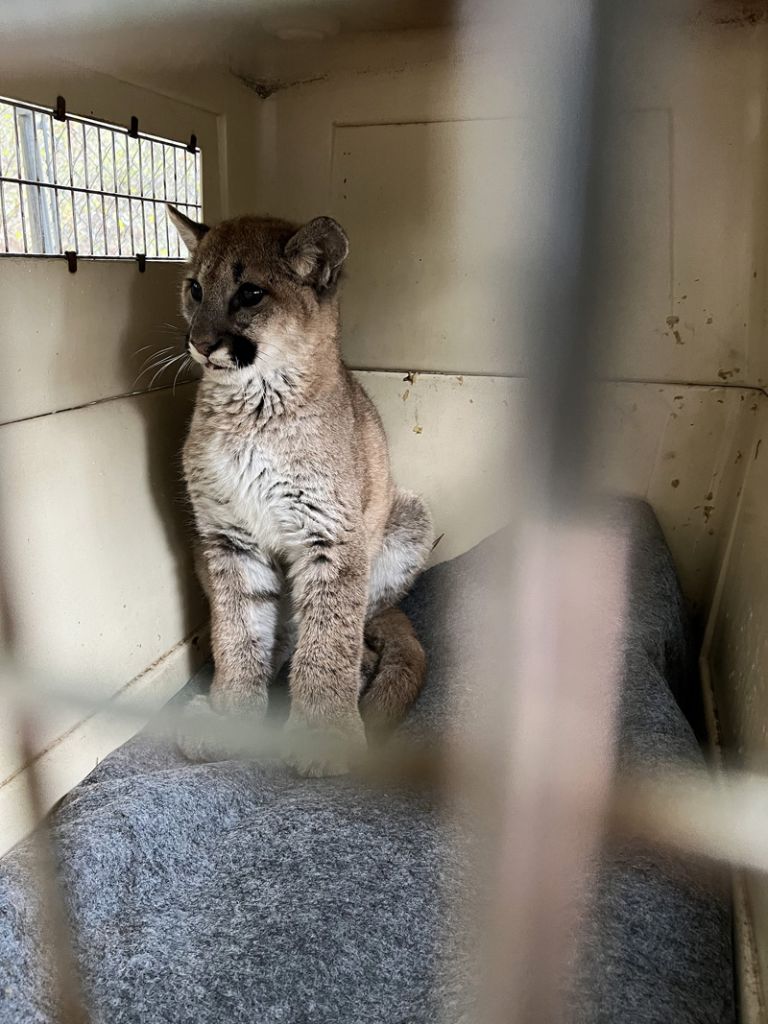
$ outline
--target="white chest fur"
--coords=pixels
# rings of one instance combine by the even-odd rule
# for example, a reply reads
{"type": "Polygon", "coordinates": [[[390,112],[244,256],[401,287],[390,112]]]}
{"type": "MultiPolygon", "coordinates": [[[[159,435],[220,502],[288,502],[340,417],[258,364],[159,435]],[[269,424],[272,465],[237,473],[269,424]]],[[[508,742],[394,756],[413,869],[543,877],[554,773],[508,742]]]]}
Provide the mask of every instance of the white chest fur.
{"type": "Polygon", "coordinates": [[[193,465],[186,469],[190,495],[200,527],[218,527],[244,532],[260,545],[270,550],[281,549],[300,524],[286,500],[286,474],[272,453],[256,447],[251,438],[240,439],[213,433],[204,442],[195,444],[193,465]]]}
{"type": "Polygon", "coordinates": [[[307,467],[276,443],[267,443],[254,431],[239,435],[195,423],[184,451],[184,469],[198,527],[202,532],[211,531],[241,534],[269,553],[281,554],[314,538],[334,541],[344,526],[338,503],[333,500],[332,491],[319,466],[307,467]]]}

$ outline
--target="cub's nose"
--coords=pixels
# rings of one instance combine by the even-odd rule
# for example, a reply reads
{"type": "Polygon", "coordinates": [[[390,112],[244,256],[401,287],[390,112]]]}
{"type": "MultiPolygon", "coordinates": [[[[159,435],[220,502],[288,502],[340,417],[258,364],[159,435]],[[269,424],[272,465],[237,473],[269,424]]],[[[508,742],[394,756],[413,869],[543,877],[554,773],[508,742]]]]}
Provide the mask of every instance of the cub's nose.
{"type": "Polygon", "coordinates": [[[211,353],[223,343],[223,339],[215,337],[206,337],[200,338],[192,336],[189,340],[192,346],[202,355],[207,358],[211,353]]]}

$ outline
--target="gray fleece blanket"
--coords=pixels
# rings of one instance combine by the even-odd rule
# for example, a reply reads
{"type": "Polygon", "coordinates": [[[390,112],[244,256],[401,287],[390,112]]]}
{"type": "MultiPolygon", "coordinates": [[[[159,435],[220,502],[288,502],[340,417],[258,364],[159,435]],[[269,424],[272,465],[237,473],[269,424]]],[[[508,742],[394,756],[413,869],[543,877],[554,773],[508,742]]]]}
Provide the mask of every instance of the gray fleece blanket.
{"type": "MultiPolygon", "coordinates": [[[[466,976],[460,960],[445,961],[455,935],[449,895],[462,886],[461,846],[427,800],[407,794],[362,792],[348,780],[299,780],[280,765],[230,761],[193,766],[172,745],[145,732],[114,753],[69,795],[51,818],[86,996],[94,1024],[419,1024],[460,1019],[466,976]]],[[[596,878],[594,908],[586,933],[568,1020],[576,1024],[733,1024],[730,909],[716,881],[674,857],[624,846],[605,852],[596,878]]],[[[691,685],[683,606],[670,556],[649,507],[626,502],[621,513],[632,523],[634,569],[630,628],[626,646],[618,757],[625,764],[703,763],[699,748],[675,698],[691,685]]],[[[488,544],[426,573],[405,604],[430,655],[429,680],[406,725],[413,732],[438,731],[444,726],[449,692],[469,684],[449,654],[448,636],[469,650],[482,638],[484,570],[488,544]]],[[[54,1024],[30,844],[24,842],[0,862],[0,1024],[54,1024]]]]}

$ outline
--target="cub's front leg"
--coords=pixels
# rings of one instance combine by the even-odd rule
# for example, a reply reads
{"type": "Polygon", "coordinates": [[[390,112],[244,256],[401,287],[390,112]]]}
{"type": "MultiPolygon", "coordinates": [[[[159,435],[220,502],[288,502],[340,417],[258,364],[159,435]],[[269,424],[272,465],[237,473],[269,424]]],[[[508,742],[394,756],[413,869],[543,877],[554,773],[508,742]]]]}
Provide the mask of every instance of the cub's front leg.
{"type": "Polygon", "coordinates": [[[225,539],[204,542],[202,549],[211,614],[211,635],[214,664],[214,678],[210,693],[211,707],[221,712],[243,709],[258,713],[266,712],[268,697],[268,685],[271,680],[281,583],[277,570],[269,558],[255,546],[246,548],[229,542],[225,539]]]}
{"type": "Polygon", "coordinates": [[[369,567],[366,551],[360,542],[346,541],[342,544],[316,544],[302,553],[292,567],[293,598],[299,621],[298,643],[293,657],[290,677],[291,709],[287,727],[289,762],[302,774],[316,777],[344,774],[365,749],[365,732],[358,709],[365,612],[367,603],[369,567]]]}

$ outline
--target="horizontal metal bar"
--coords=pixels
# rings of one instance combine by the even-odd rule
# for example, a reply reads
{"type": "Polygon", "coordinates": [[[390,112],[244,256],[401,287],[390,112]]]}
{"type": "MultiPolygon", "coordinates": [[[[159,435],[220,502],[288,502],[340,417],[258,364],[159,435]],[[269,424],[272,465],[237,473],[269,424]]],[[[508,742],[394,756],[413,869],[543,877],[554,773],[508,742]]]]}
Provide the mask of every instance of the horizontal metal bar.
{"type": "MultiPolygon", "coordinates": [[[[48,253],[29,251],[27,252],[0,252],[0,260],[15,258],[29,259],[66,260],[66,253],[48,253]]],[[[111,262],[136,264],[137,254],[117,256],[113,255],[98,255],[76,252],[78,261],[111,262]]],[[[186,262],[184,257],[159,257],[145,256],[146,263],[157,263],[180,264],[186,262]]]]}
{"type": "MultiPolygon", "coordinates": [[[[130,131],[127,127],[98,119],[93,117],[87,117],[66,112],[66,120],[75,121],[85,124],[103,128],[128,136],[130,131]]],[[[8,97],[0,96],[0,104],[23,110],[43,113],[53,117],[52,108],[28,102],[15,100],[8,97]]],[[[138,137],[158,142],[174,148],[189,151],[188,144],[143,132],[139,132],[138,137]]],[[[194,152],[200,152],[199,146],[194,152]]]]}
{"type": "Polygon", "coordinates": [[[0,175],[0,181],[5,183],[38,188],[48,188],[55,191],[72,192],[91,196],[117,198],[146,203],[163,203],[167,201],[185,208],[201,211],[202,203],[192,203],[174,199],[166,200],[161,195],[132,195],[127,193],[61,184],[0,175]]]}

